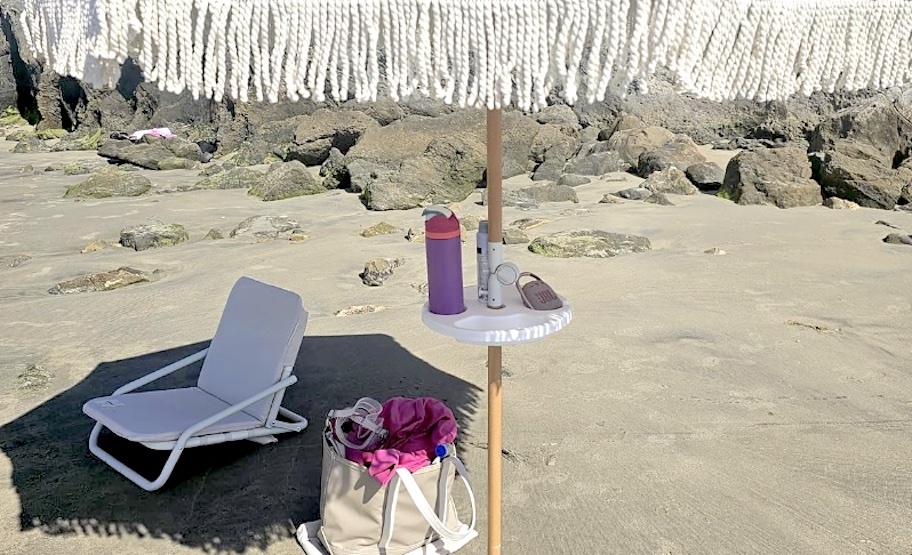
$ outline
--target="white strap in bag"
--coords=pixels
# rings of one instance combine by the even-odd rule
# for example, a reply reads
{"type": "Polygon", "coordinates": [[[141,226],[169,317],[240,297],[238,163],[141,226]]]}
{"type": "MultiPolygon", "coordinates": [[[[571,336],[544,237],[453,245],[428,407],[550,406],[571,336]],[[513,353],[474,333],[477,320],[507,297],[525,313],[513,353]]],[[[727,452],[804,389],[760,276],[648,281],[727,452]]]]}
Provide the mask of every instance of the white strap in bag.
{"type": "Polygon", "coordinates": [[[438,487],[437,512],[433,510],[411,473],[406,469],[400,467],[388,485],[388,496],[384,511],[384,525],[379,545],[386,549],[389,545],[395,525],[395,510],[401,485],[403,485],[419,511],[434,531],[443,539],[453,541],[463,540],[474,532],[477,515],[476,501],[468,477],[467,469],[456,456],[446,456],[441,461],[441,469],[438,487]],[[471,519],[469,524],[454,530],[445,524],[448,503],[447,478],[449,464],[455,465],[457,474],[466,488],[471,508],[471,519]]]}
{"type": "Polygon", "coordinates": [[[383,427],[383,418],[381,417],[382,405],[372,398],[365,397],[358,400],[354,406],[350,408],[330,411],[327,418],[327,428],[333,420],[334,437],[330,436],[330,440],[338,453],[344,457],[344,450],[336,442],[355,450],[368,450],[372,446],[385,440],[388,432],[383,427]],[[350,442],[342,427],[348,420],[360,427],[360,431],[356,433],[356,438],[362,441],[358,443],[350,442]]]}

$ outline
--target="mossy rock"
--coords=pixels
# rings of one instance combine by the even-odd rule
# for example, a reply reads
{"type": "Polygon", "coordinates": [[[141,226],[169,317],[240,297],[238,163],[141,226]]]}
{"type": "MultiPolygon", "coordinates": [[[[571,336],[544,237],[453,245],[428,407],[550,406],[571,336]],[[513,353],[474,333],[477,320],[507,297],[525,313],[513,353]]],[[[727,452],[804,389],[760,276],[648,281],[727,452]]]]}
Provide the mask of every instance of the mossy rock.
{"type": "Polygon", "coordinates": [[[152,187],[151,181],[147,178],[136,173],[130,173],[117,170],[104,170],[94,174],[86,180],[68,188],[64,196],[68,198],[97,198],[122,197],[136,197],[148,192],[152,187]]]}
{"type": "Polygon", "coordinates": [[[66,130],[58,128],[53,128],[51,129],[44,129],[36,132],[36,136],[40,139],[45,140],[58,139],[66,136],[69,134],[66,130]]]}
{"type": "Polygon", "coordinates": [[[574,230],[555,233],[537,238],[527,247],[531,252],[549,257],[562,258],[580,257],[599,258],[607,258],[627,253],[644,252],[651,249],[650,241],[645,237],[635,235],[612,233],[599,230],[574,230]]]}
{"type": "Polygon", "coordinates": [[[0,126],[25,126],[29,125],[28,121],[23,118],[18,110],[14,107],[11,106],[0,112],[0,126]]]}

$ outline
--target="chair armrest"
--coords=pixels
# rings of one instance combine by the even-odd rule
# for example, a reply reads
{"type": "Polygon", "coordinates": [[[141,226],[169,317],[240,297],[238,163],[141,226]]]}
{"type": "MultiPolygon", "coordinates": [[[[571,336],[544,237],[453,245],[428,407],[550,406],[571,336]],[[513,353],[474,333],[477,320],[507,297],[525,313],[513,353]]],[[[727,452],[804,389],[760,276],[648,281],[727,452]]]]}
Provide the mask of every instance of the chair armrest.
{"type": "Polygon", "coordinates": [[[130,382],[119,388],[112,393],[113,396],[119,395],[133,391],[158,379],[205,358],[209,348],[206,348],[147,375],[130,382]]]}
{"type": "Polygon", "coordinates": [[[179,437],[176,444],[176,448],[179,449],[194,435],[199,431],[216,423],[231,415],[241,411],[248,406],[293,385],[297,382],[297,377],[292,375],[276,383],[268,388],[201,421],[187,428],[179,437]]]}

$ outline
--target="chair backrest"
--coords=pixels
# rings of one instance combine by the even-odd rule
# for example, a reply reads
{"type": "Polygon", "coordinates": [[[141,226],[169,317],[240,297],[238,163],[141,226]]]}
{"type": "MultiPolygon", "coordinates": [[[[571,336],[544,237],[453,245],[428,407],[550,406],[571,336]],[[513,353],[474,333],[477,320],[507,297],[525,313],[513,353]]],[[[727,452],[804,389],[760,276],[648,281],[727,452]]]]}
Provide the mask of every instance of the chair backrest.
{"type": "MultiPolygon", "coordinates": [[[[307,311],[303,308],[301,297],[295,293],[242,276],[232,288],[200,373],[198,387],[230,404],[239,402],[273,385],[285,377],[284,367],[294,365],[303,337],[307,321],[307,311]]],[[[264,422],[269,418],[274,418],[284,391],[270,397],[246,407],[245,413],[264,422]]]]}

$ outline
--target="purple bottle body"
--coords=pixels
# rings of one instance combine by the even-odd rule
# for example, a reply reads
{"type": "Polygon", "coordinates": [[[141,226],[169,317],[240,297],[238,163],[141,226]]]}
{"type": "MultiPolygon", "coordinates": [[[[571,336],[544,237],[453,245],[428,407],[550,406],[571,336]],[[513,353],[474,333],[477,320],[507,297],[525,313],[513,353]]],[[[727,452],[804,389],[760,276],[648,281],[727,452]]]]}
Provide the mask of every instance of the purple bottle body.
{"type": "Polygon", "coordinates": [[[442,315],[452,315],[461,313],[466,310],[464,299],[461,237],[458,219],[448,209],[430,208],[425,211],[425,239],[428,282],[429,309],[431,313],[442,315]]]}

